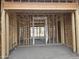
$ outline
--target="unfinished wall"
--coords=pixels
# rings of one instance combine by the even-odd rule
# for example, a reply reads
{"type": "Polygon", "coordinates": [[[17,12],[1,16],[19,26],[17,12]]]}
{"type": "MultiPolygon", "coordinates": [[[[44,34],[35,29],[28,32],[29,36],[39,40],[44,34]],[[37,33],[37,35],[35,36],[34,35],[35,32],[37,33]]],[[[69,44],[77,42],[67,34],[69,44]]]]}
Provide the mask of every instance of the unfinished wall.
{"type": "Polygon", "coordinates": [[[48,31],[49,43],[57,43],[56,32],[57,28],[56,30],[56,20],[57,20],[55,16],[56,15],[49,15],[47,21],[48,19],[48,31]]]}
{"type": "Polygon", "coordinates": [[[68,47],[72,48],[73,47],[73,43],[72,34],[72,23],[71,14],[70,13],[68,14],[64,14],[64,28],[65,34],[64,32],[65,38],[65,43],[68,47]]]}
{"type": "Polygon", "coordinates": [[[19,45],[26,45],[26,47],[29,43],[30,35],[30,18],[29,17],[31,16],[25,15],[21,14],[23,15],[17,15],[18,26],[17,24],[18,28],[18,41],[19,45]]]}
{"type": "Polygon", "coordinates": [[[9,22],[9,51],[13,50],[17,45],[17,23],[16,14],[8,14],[10,15],[9,22]]]}
{"type": "Polygon", "coordinates": [[[57,15],[52,14],[54,15],[49,15],[48,18],[48,31],[49,43],[63,43],[64,45],[64,25],[63,18],[63,14],[55,14],[57,15]],[[59,27],[58,27],[58,22],[60,22],[60,25],[59,26],[60,26],[60,30],[58,29],[59,27]],[[59,38],[59,36],[60,36],[60,37],[59,38]]]}
{"type": "Polygon", "coordinates": [[[49,43],[53,43],[53,18],[52,20],[51,16],[48,16],[48,21],[47,19],[48,23],[48,37],[49,43]]]}

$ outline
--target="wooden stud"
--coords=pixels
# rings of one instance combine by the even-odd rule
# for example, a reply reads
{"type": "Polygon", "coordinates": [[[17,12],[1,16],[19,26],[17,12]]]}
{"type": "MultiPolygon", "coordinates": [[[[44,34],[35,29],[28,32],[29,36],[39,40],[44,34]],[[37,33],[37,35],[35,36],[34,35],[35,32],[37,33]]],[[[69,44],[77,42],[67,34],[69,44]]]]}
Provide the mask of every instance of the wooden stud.
{"type": "Polygon", "coordinates": [[[60,19],[61,23],[61,40],[62,44],[66,43],[64,41],[64,21],[63,16],[62,14],[60,19]]]}
{"type": "Polygon", "coordinates": [[[33,28],[33,46],[35,44],[35,40],[34,29],[34,16],[33,19],[33,26],[32,24],[33,28]]]}
{"type": "Polygon", "coordinates": [[[77,45],[77,52],[79,55],[79,10],[78,8],[75,12],[76,18],[76,30],[77,42],[76,41],[77,45]]]}
{"type": "Polygon", "coordinates": [[[6,34],[7,46],[7,58],[9,55],[9,16],[7,12],[6,13],[6,34]]]}
{"type": "Polygon", "coordinates": [[[2,47],[1,45],[2,49],[1,48],[2,52],[1,50],[2,53],[2,59],[5,59],[5,38],[6,40],[5,35],[6,37],[5,32],[6,34],[5,29],[6,31],[5,26],[5,10],[0,10],[2,11],[1,15],[2,13],[1,20],[1,39],[2,45],[1,43],[2,47]]]}
{"type": "Polygon", "coordinates": [[[55,33],[56,35],[55,30],[56,29],[55,22],[55,18],[56,18],[54,14],[53,16],[53,29],[52,27],[53,31],[53,43],[55,43],[55,33]]]}
{"type": "Polygon", "coordinates": [[[46,39],[46,43],[47,45],[48,37],[48,26],[47,21],[47,17],[44,18],[45,22],[45,32],[46,36],[45,34],[46,39]]]}
{"type": "Polygon", "coordinates": [[[58,36],[58,17],[56,17],[56,32],[57,36],[56,34],[56,39],[57,43],[59,43],[58,36]]]}
{"type": "Polygon", "coordinates": [[[75,16],[73,11],[71,17],[72,15],[72,31],[73,43],[73,52],[76,52],[76,42],[75,31],[75,17],[74,19],[75,16]]]}

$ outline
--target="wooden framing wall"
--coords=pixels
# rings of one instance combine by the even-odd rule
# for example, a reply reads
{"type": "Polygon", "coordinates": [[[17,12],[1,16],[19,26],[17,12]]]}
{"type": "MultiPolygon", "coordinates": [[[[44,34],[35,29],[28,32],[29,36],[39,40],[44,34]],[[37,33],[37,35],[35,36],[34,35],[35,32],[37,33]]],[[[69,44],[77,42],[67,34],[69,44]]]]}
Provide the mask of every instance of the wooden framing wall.
{"type": "Polygon", "coordinates": [[[26,15],[19,15],[18,17],[17,15],[18,27],[18,32],[19,34],[18,39],[19,37],[18,42],[19,40],[19,46],[20,44],[21,38],[22,36],[22,40],[24,44],[22,44],[27,46],[29,44],[30,34],[30,16],[26,15]],[[20,16],[21,16],[21,17],[20,18],[20,16]],[[23,16],[25,17],[22,17],[23,16]]]}
{"type": "MultiPolygon", "coordinates": [[[[21,18],[17,18],[20,17],[15,14],[17,13],[11,13],[13,14],[10,13],[9,12],[7,17],[7,13],[5,13],[6,17],[6,20],[9,20],[9,22],[7,21],[5,21],[6,27],[5,28],[6,32],[5,33],[7,36],[4,37],[10,40],[9,41],[6,40],[4,41],[7,42],[3,44],[5,44],[5,48],[4,46],[5,50],[2,52],[6,52],[2,55],[4,56],[8,56],[9,54],[9,52],[7,51],[10,51],[14,49],[14,47],[15,49],[17,45],[18,47],[17,40],[18,35],[17,37],[17,35],[18,31],[17,33],[17,28],[18,24],[17,26],[17,21],[19,21],[19,28],[22,27],[23,27],[24,35],[25,45],[27,46],[29,44],[30,34],[30,28],[32,25],[32,16],[22,15],[21,14],[21,18]],[[8,49],[8,45],[9,46],[9,49],[8,49]],[[8,42],[9,42],[9,45],[8,44],[8,42]]],[[[48,35],[49,39],[53,36],[53,28],[54,22],[53,24],[54,20],[59,21],[61,22],[61,26],[63,24],[64,26],[64,27],[62,26],[60,27],[64,29],[60,30],[64,32],[61,32],[61,37],[62,39],[65,37],[65,43],[64,42],[64,40],[62,40],[62,42],[60,43],[62,43],[66,44],[67,46],[73,49],[73,44],[72,31],[73,31],[72,28],[72,21],[71,17],[72,17],[71,13],[66,13],[68,14],[62,14],[57,16],[53,15],[55,16],[51,15],[47,16],[48,18],[48,33],[49,31],[48,35]],[[64,34],[66,36],[62,37],[64,34]],[[57,18],[52,18],[55,17],[57,18]],[[64,22],[64,25],[63,23],[64,22]]],[[[57,32],[57,30],[55,31],[57,32]]],[[[57,35],[57,33],[55,34],[57,35]]],[[[57,37],[59,36],[55,36],[57,37]]],[[[77,48],[78,50],[78,47],[77,48]]]]}
{"type": "Polygon", "coordinates": [[[10,15],[9,22],[9,51],[10,51],[17,47],[17,23],[16,14],[8,14],[10,15]]]}
{"type": "Polygon", "coordinates": [[[1,41],[2,45],[1,46],[1,51],[2,49],[1,54],[2,59],[7,58],[9,55],[9,51],[10,51],[17,46],[17,25],[16,18],[14,18],[17,16],[14,16],[14,15],[10,16],[10,14],[4,10],[2,10],[2,14],[1,17],[2,15],[1,20],[1,30],[2,36],[1,34],[1,39],[4,39],[2,40],[1,41]],[[11,16],[13,16],[15,17],[11,18],[13,17],[11,16]],[[4,18],[4,16],[5,16],[5,17],[4,18]],[[3,29],[4,29],[4,30],[3,31],[3,29]]]}
{"type": "Polygon", "coordinates": [[[52,38],[52,41],[53,43],[61,43],[64,44],[64,15],[63,14],[51,15],[48,16],[48,37],[49,37],[49,43],[51,41],[51,38],[52,38]],[[60,28],[62,29],[60,30],[60,34],[58,34],[58,21],[60,21],[60,28]],[[60,38],[61,42],[59,42],[59,38],[58,37],[59,35],[62,37],[60,38]],[[55,26],[55,30],[54,30],[54,26],[55,26]],[[54,40],[54,38],[56,39],[54,40]],[[55,36],[55,37],[54,37],[55,36]],[[54,42],[55,41],[55,42],[54,42]]]}
{"type": "Polygon", "coordinates": [[[64,23],[65,35],[65,43],[68,47],[73,48],[73,44],[72,31],[72,20],[70,16],[72,15],[70,14],[65,14],[64,23]]]}
{"type": "Polygon", "coordinates": [[[53,24],[54,26],[53,21],[55,19],[51,19],[54,17],[50,15],[49,17],[48,15],[48,21],[47,19],[48,23],[48,37],[49,43],[53,43],[53,24]]]}
{"type": "MultiPolygon", "coordinates": [[[[48,37],[49,37],[49,40],[48,43],[56,43],[60,41],[58,40],[58,34],[57,31],[58,29],[57,29],[57,23],[56,23],[59,20],[60,22],[63,23],[61,19],[63,17],[63,15],[59,16],[59,14],[58,15],[42,15],[42,16],[46,16],[48,19],[47,19],[47,26],[48,26],[48,37]],[[56,27],[56,31],[54,31],[53,27],[54,28],[54,25],[56,25],[55,27],[56,27]],[[55,36],[54,38],[53,36],[55,36]],[[55,38],[57,38],[55,39],[55,38]],[[59,19],[60,18],[60,19],[59,19]],[[54,33],[53,32],[54,32],[54,33]],[[55,39],[55,40],[54,40],[55,39]],[[57,39],[57,40],[56,40],[57,39]]],[[[25,44],[24,45],[28,45],[29,43],[28,41],[29,41],[30,38],[30,27],[33,26],[32,24],[33,23],[33,19],[32,18],[35,15],[29,16],[28,14],[27,15],[23,15],[23,14],[22,15],[19,15],[17,17],[18,18],[18,24],[19,24],[19,41],[21,36],[20,33],[21,28],[23,30],[23,35],[25,36],[23,37],[23,41],[25,41],[25,44]],[[27,43],[26,43],[27,42],[27,43]]],[[[64,29],[61,30],[62,33],[60,34],[61,35],[61,39],[63,39],[63,40],[61,40],[62,42],[60,42],[64,44],[64,42],[63,42],[65,40],[63,39],[62,35],[63,37],[64,31],[63,31],[64,29]]],[[[42,26],[38,24],[36,25],[35,26],[42,26]]],[[[39,21],[37,23],[39,23],[39,21]]],[[[39,16],[39,15],[38,16],[39,16]]],[[[40,22],[41,23],[41,22],[40,22]]],[[[62,27],[63,28],[63,27],[62,27]]]]}
{"type": "MultiPolygon", "coordinates": [[[[5,2],[3,3],[2,1],[1,6],[2,10],[1,11],[1,25],[0,23],[1,27],[0,28],[1,32],[0,33],[1,33],[0,37],[1,35],[0,41],[0,45],[1,45],[0,49],[1,53],[0,52],[2,59],[5,59],[3,58],[8,57],[9,53],[8,51],[10,51],[14,49],[17,45],[17,21],[15,13],[13,16],[13,14],[9,14],[9,16],[6,15],[6,11],[4,10],[50,10],[55,11],[56,9],[56,11],[60,10],[58,11],[66,10],[70,11],[69,10],[73,11],[74,9],[75,13],[75,18],[76,22],[75,26],[76,30],[75,29],[76,33],[75,32],[76,36],[77,37],[73,37],[75,39],[73,40],[72,38],[72,33],[70,32],[73,32],[74,35],[74,29],[72,30],[72,28],[74,25],[71,26],[71,20],[68,20],[69,17],[68,16],[64,18],[67,18],[63,20],[65,20],[64,23],[65,27],[64,30],[65,28],[65,33],[63,37],[62,38],[66,37],[65,38],[65,44],[70,47],[72,48],[74,44],[74,51],[77,50],[78,55],[79,53],[79,16],[78,12],[79,14],[79,9],[76,8],[79,8],[79,5],[76,3],[21,3],[15,2],[17,3],[11,2],[13,3],[9,2],[5,2]],[[74,41],[76,40],[76,46],[73,41],[74,41]]],[[[30,34],[27,34],[29,33],[30,33],[30,30],[28,30],[28,33],[26,34],[25,35],[25,39],[29,38],[27,39],[29,39],[30,35],[30,34]],[[26,37],[26,35],[27,35],[29,36],[26,37]]],[[[30,22],[29,20],[30,24],[27,25],[27,27],[30,27],[31,25],[31,20],[30,22]]],[[[52,31],[52,27],[51,29],[48,29],[52,31]]],[[[26,40],[27,41],[29,42],[29,40],[26,40]]],[[[32,17],[30,16],[29,16],[30,18],[32,17]]],[[[53,35],[52,33],[51,36],[53,35]]],[[[63,42],[64,44],[64,39],[63,42]]]]}
{"type": "Polygon", "coordinates": [[[47,18],[48,24],[48,33],[49,43],[58,43],[57,34],[56,22],[57,20],[56,16],[59,16],[57,15],[48,15],[48,20],[47,18]]]}

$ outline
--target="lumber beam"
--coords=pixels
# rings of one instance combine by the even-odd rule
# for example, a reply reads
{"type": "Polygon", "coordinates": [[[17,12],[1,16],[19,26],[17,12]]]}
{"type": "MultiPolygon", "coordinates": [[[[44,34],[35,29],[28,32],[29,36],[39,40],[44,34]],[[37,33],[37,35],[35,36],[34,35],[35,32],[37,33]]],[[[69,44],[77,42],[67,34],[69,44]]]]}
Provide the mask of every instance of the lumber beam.
{"type": "Polygon", "coordinates": [[[77,45],[77,52],[79,55],[79,8],[75,11],[76,19],[76,30],[77,42],[76,41],[77,45]]]}
{"type": "Polygon", "coordinates": [[[62,14],[60,20],[61,18],[60,22],[61,20],[61,40],[62,44],[66,43],[64,41],[64,18],[62,14]]]}
{"type": "Polygon", "coordinates": [[[2,57],[0,58],[5,59],[5,44],[6,34],[5,29],[6,31],[5,26],[5,10],[3,8],[1,11],[1,43],[2,41],[1,45],[2,49],[1,48],[2,52],[1,50],[2,57]]]}
{"type": "Polygon", "coordinates": [[[71,16],[72,18],[72,31],[73,43],[73,52],[76,52],[76,42],[75,31],[75,17],[74,19],[75,16],[73,11],[71,16]]]}
{"type": "Polygon", "coordinates": [[[3,7],[4,9],[13,10],[77,10],[75,9],[79,6],[78,5],[77,3],[31,3],[27,2],[29,3],[25,3],[13,2],[5,2],[3,3],[3,7]]]}
{"type": "Polygon", "coordinates": [[[5,15],[6,19],[6,39],[7,45],[6,43],[7,47],[6,50],[7,48],[7,53],[6,51],[7,55],[6,53],[7,58],[9,55],[9,16],[7,12],[6,13],[5,15]]]}

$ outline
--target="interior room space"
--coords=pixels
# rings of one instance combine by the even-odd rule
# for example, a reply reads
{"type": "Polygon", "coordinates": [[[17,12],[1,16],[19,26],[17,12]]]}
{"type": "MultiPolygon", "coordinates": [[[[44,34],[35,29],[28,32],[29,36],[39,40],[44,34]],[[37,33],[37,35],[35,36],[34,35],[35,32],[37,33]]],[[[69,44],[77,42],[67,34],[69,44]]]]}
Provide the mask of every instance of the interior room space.
{"type": "Polygon", "coordinates": [[[43,12],[40,13],[40,11],[36,12],[38,11],[35,12],[29,11],[22,12],[24,11],[19,12],[15,11],[10,11],[8,12],[9,16],[9,50],[11,51],[15,48],[19,46],[24,46],[26,47],[32,45],[36,46],[35,45],[39,46],[39,45],[58,44],[64,44],[72,49],[73,49],[73,45],[72,34],[72,19],[70,18],[73,18],[69,16],[71,16],[71,12],[65,13],[61,12],[63,13],[55,13],[47,12],[43,13],[45,12],[41,13],[43,12]]]}
{"type": "Polygon", "coordinates": [[[1,0],[0,23],[0,59],[32,59],[63,59],[79,59],[79,0],[1,0]]]}
{"type": "MultiPolygon", "coordinates": [[[[13,11],[9,10],[11,11],[6,10],[6,15],[5,13],[6,17],[5,15],[6,19],[5,24],[6,28],[5,26],[6,31],[5,29],[6,36],[4,37],[9,38],[5,40],[5,56],[8,56],[18,54],[13,52],[15,51],[18,52],[20,48],[22,52],[24,47],[24,50],[29,51],[26,49],[30,49],[28,48],[32,49],[32,48],[36,49],[37,52],[41,46],[44,50],[45,48],[50,49],[48,50],[51,51],[53,51],[49,48],[53,49],[54,46],[56,50],[57,49],[62,50],[66,52],[65,48],[66,49],[67,49],[72,52],[75,48],[76,50],[76,45],[77,47],[76,43],[74,48],[73,37],[72,22],[72,12],[74,11],[63,11],[65,12],[57,11],[52,11],[48,12],[50,11],[46,11],[42,10],[44,11],[38,10],[39,11],[35,10],[37,11],[32,10],[28,11],[29,10],[25,11],[21,11],[11,10],[13,11]],[[64,46],[65,49],[63,49],[64,46]]],[[[25,56],[27,53],[28,52],[25,52],[25,56]]],[[[45,52],[46,50],[45,51],[41,49],[41,50],[45,52]]],[[[62,51],[59,53],[60,55],[62,51]]]]}

